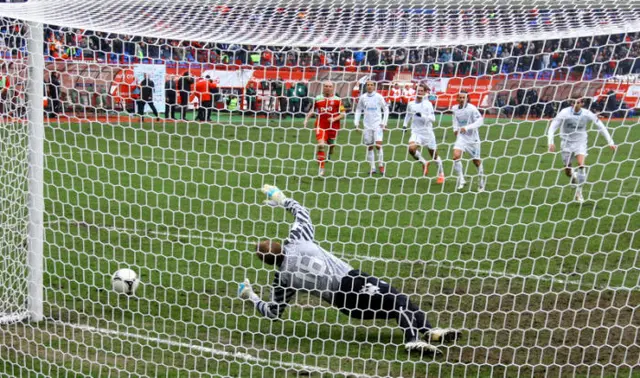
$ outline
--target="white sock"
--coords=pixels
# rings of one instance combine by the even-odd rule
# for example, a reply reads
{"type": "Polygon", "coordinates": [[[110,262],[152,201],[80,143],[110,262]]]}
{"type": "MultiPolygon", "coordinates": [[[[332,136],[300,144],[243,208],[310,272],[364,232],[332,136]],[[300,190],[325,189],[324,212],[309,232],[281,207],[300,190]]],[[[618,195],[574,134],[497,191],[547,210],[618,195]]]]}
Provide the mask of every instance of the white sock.
{"type": "Polygon", "coordinates": [[[584,167],[579,167],[577,171],[577,184],[580,185],[584,184],[586,180],[586,171],[584,167]]]}
{"type": "Polygon", "coordinates": [[[420,152],[421,151],[416,150],[415,154],[414,155],[415,159],[417,159],[420,163],[425,164],[426,164],[426,161],[422,156],[420,152]]]}
{"type": "Polygon", "coordinates": [[[381,146],[378,150],[378,160],[379,166],[383,166],[384,165],[383,154],[383,149],[381,146]]]}
{"type": "Polygon", "coordinates": [[[443,175],[443,166],[442,161],[440,157],[438,157],[435,161],[438,167],[438,175],[443,175]]]}
{"type": "Polygon", "coordinates": [[[367,159],[370,163],[371,167],[371,170],[375,170],[376,169],[375,164],[375,159],[374,152],[371,148],[371,150],[368,150],[367,159]]]}
{"type": "Polygon", "coordinates": [[[461,160],[454,160],[454,170],[460,179],[463,179],[462,165],[460,161],[461,160]]]}
{"type": "Polygon", "coordinates": [[[479,163],[481,164],[477,167],[478,171],[479,181],[481,186],[484,186],[484,172],[482,163],[479,163]]]}

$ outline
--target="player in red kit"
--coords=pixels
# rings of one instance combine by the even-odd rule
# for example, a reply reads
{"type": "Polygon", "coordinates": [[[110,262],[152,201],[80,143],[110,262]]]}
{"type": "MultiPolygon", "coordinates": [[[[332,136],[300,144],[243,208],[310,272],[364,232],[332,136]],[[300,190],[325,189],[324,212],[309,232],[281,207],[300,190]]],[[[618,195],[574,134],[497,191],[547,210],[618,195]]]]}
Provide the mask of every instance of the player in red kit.
{"type": "Polygon", "coordinates": [[[319,175],[324,177],[325,167],[325,156],[328,161],[334,149],[337,132],[340,128],[341,121],[345,116],[345,110],[341,100],[334,93],[334,83],[327,81],[323,83],[322,95],[316,96],[314,105],[305,118],[304,126],[307,127],[308,121],[312,116],[316,115],[315,129],[316,127],[317,151],[316,155],[319,163],[319,175]],[[325,155],[325,145],[329,145],[328,155],[325,155]]]}

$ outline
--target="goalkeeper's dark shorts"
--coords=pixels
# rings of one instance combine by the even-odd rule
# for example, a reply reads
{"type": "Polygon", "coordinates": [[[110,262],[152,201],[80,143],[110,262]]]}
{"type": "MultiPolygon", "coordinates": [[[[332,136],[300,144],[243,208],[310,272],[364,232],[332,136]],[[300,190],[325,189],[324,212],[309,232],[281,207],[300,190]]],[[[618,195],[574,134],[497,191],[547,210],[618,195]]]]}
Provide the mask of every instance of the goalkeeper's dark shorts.
{"type": "Polygon", "coordinates": [[[384,319],[397,316],[394,312],[399,310],[401,307],[406,310],[410,307],[409,300],[407,296],[399,292],[387,283],[366,273],[356,270],[351,270],[341,281],[340,290],[334,294],[332,305],[336,307],[343,313],[353,318],[362,319],[384,319]]]}
{"type": "Polygon", "coordinates": [[[358,270],[352,270],[342,279],[339,291],[334,293],[332,305],[336,307],[343,313],[353,318],[362,319],[395,319],[404,331],[406,342],[416,341],[420,333],[426,333],[431,326],[426,318],[426,314],[417,306],[410,302],[409,298],[385,282],[358,270]]]}

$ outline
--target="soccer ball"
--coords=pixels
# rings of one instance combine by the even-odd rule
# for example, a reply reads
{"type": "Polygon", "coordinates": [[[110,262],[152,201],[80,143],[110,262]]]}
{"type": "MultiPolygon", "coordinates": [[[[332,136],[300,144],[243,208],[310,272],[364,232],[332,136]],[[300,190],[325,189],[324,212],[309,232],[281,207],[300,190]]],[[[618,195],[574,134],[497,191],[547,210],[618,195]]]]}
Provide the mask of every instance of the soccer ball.
{"type": "Polygon", "coordinates": [[[124,268],[125,269],[120,269],[115,272],[112,278],[112,286],[113,290],[121,294],[133,295],[135,292],[140,282],[136,273],[136,272],[130,269],[124,268]]]}

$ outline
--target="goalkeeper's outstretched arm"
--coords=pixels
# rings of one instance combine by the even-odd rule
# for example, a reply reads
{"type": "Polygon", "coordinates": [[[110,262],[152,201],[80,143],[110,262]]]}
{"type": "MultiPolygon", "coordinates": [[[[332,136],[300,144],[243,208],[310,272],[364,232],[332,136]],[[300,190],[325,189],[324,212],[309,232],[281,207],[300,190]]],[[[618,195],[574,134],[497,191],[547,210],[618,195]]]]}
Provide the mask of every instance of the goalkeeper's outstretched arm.
{"type": "Polygon", "coordinates": [[[295,218],[294,222],[291,228],[288,239],[289,242],[304,241],[314,241],[314,227],[311,221],[309,211],[294,199],[287,198],[281,190],[274,186],[265,185],[262,190],[267,195],[267,199],[266,203],[274,207],[279,206],[283,207],[291,213],[295,218]]]}
{"type": "Polygon", "coordinates": [[[299,241],[314,241],[314,227],[311,221],[309,211],[295,200],[288,198],[284,202],[284,207],[296,218],[291,228],[289,235],[288,240],[292,242],[299,241]]]}
{"type": "Polygon", "coordinates": [[[249,281],[247,280],[240,284],[239,289],[239,294],[241,298],[251,300],[260,314],[271,319],[275,319],[279,318],[295,295],[296,290],[287,286],[286,282],[282,279],[280,272],[276,272],[271,293],[271,301],[267,302],[260,299],[260,298],[253,290],[249,281]]]}

